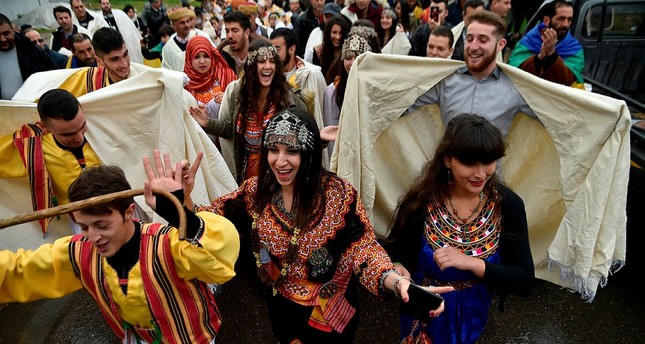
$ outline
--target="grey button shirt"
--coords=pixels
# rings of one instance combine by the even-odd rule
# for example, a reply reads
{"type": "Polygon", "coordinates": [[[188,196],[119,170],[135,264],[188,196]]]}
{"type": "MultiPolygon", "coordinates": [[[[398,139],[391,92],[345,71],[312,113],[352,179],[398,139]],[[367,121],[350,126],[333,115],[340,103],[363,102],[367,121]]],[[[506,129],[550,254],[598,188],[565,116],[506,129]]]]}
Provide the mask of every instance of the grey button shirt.
{"type": "Polygon", "coordinates": [[[465,66],[444,79],[417,99],[414,104],[405,111],[404,115],[428,104],[435,103],[440,107],[442,120],[444,124],[461,113],[472,113],[485,117],[501,130],[505,137],[508,133],[513,119],[518,112],[522,112],[532,117],[537,118],[511,81],[498,67],[487,77],[480,81],[472,77],[465,66]]]}

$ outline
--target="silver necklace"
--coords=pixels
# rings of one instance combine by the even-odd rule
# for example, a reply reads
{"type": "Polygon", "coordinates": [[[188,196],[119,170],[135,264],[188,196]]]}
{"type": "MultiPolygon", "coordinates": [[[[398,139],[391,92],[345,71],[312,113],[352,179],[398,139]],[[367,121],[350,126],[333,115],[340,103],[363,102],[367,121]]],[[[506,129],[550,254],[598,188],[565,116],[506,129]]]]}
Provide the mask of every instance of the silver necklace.
{"type": "Polygon", "coordinates": [[[463,224],[469,223],[468,222],[468,220],[474,216],[478,211],[481,206],[483,201],[484,195],[483,191],[482,190],[479,194],[479,201],[477,205],[471,212],[469,216],[465,218],[460,217],[457,210],[454,206],[452,202],[452,198],[450,196],[448,201],[453,213],[458,220],[463,224]]]}

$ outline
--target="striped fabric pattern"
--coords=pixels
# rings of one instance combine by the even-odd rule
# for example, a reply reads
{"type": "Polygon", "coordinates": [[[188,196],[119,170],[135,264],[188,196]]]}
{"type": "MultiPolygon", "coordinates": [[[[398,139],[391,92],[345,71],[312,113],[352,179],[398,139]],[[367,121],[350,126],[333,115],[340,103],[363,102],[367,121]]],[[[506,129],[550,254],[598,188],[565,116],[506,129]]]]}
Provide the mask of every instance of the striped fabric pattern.
{"type": "Polygon", "coordinates": [[[208,343],[214,339],[221,324],[221,318],[213,295],[209,290],[206,283],[195,280],[185,281],[178,276],[174,266],[174,262],[171,252],[170,241],[166,234],[175,229],[157,224],[143,226],[142,233],[142,243],[141,260],[141,267],[144,285],[152,313],[164,337],[164,342],[173,343],[208,343]]]}
{"type": "MultiPolygon", "coordinates": [[[[13,142],[20,155],[26,170],[31,191],[32,207],[34,211],[50,208],[56,205],[56,199],[53,190],[51,181],[45,165],[42,144],[42,136],[45,130],[36,123],[23,125],[13,136],[13,142]]],[[[47,218],[38,220],[43,234],[43,238],[47,236],[49,222],[53,218],[47,218]]]]}
{"type": "Polygon", "coordinates": [[[108,75],[103,67],[93,67],[88,70],[86,77],[87,93],[100,89],[109,85],[108,75]]]}
{"type": "MultiPolygon", "coordinates": [[[[153,318],[152,322],[160,331],[162,338],[152,329],[134,327],[133,329],[139,338],[149,343],[209,343],[213,341],[221,324],[221,317],[215,301],[214,295],[210,292],[206,283],[196,280],[185,281],[177,275],[167,234],[175,229],[157,224],[145,224],[141,230],[141,249],[140,262],[143,284],[153,318]]],[[[125,333],[122,320],[103,274],[103,270],[106,259],[101,257],[91,243],[78,234],[72,240],[69,251],[70,259],[85,288],[96,301],[104,317],[117,336],[124,339],[125,333]]]]}

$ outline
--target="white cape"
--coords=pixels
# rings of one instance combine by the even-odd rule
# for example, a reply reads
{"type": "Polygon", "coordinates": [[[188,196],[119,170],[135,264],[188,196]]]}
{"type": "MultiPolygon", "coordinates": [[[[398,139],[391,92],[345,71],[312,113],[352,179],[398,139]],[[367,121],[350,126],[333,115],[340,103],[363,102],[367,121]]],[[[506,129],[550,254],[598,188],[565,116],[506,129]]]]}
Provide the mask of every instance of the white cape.
{"type": "MultiPolygon", "coordinates": [[[[589,302],[594,298],[598,285],[604,286],[610,273],[624,264],[626,245],[626,200],[630,161],[630,114],[623,101],[552,83],[505,64],[499,64],[543,124],[523,115],[517,116],[508,136],[508,150],[503,165],[504,180],[525,202],[532,251],[537,277],[577,291],[589,302]]],[[[458,61],[365,53],[359,57],[350,72],[338,135],[331,163],[332,168],[339,176],[348,180],[358,189],[379,237],[386,237],[389,231],[389,223],[398,201],[432,155],[444,130],[436,105],[425,106],[405,117],[399,116],[422,94],[464,64],[458,61]]]]}
{"type": "MultiPolygon", "coordinates": [[[[143,156],[152,157],[153,150],[157,148],[170,154],[173,161],[187,159],[192,162],[198,152],[203,151],[204,156],[192,196],[196,203],[209,204],[214,198],[234,190],[237,186],[221,155],[212,142],[187,111],[187,105],[196,106],[192,97],[183,88],[183,73],[132,65],[140,71],[120,82],[87,94],[79,98],[87,118],[88,131],[85,136],[103,164],[114,164],[123,168],[132,188],[142,188],[146,178],[142,163],[143,156]]],[[[36,222],[0,230],[0,249],[34,248],[45,242],[50,242],[63,235],[71,234],[66,218],[52,220],[50,236],[43,241],[40,228],[36,222]]],[[[31,211],[30,192],[26,177],[17,179],[0,179],[0,188],[3,196],[0,205],[0,217],[5,218],[31,211]]],[[[1,101],[0,106],[0,135],[12,133],[23,124],[37,120],[36,104],[13,101],[1,101]]],[[[32,102],[56,83],[60,84],[65,80],[64,69],[50,72],[35,73],[26,82],[33,85],[32,102]],[[49,88],[38,88],[39,84],[47,84],[49,88]]],[[[135,200],[151,216],[151,211],[140,196],[135,200]]],[[[163,221],[155,215],[153,221],[163,221]]],[[[26,92],[22,92],[23,99],[27,98],[26,92]]]]}

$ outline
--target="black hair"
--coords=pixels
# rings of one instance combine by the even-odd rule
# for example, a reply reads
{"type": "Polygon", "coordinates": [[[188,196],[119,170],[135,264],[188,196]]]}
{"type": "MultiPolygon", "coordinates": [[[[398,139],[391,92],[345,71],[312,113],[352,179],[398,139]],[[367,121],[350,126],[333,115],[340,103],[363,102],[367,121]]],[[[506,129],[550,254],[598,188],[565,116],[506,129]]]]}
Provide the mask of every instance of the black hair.
{"type": "Polygon", "coordinates": [[[546,5],[544,9],[544,16],[546,16],[550,18],[553,18],[556,14],[558,8],[563,7],[569,7],[573,8],[573,4],[571,2],[564,0],[554,0],[554,1],[546,5]]]}
{"type": "Polygon", "coordinates": [[[51,89],[43,94],[38,101],[37,108],[41,121],[45,122],[49,119],[61,119],[67,121],[73,120],[76,116],[80,108],[80,104],[75,96],[71,93],[62,89],[51,89]]]}
{"type": "Polygon", "coordinates": [[[13,31],[13,25],[10,19],[5,15],[1,13],[0,14],[0,25],[9,24],[11,26],[13,31]]]}
{"type": "MultiPolygon", "coordinates": [[[[301,162],[296,176],[293,194],[292,213],[295,213],[295,225],[303,230],[316,224],[312,222],[318,214],[315,210],[317,200],[322,191],[320,179],[323,173],[327,173],[322,166],[322,143],[320,137],[320,131],[312,115],[306,111],[295,107],[291,107],[286,110],[295,115],[304,122],[306,127],[313,135],[313,149],[300,151],[301,162]]],[[[268,163],[268,148],[264,146],[266,131],[263,133],[256,198],[256,206],[258,210],[263,209],[271,200],[272,196],[280,186],[268,163]]],[[[277,120],[281,117],[278,113],[269,120],[269,122],[277,120]]]]}
{"type": "Polygon", "coordinates": [[[165,24],[159,28],[158,32],[158,36],[161,37],[166,36],[170,36],[175,33],[175,32],[174,28],[170,25],[169,24],[165,24]]]}
{"type": "Polygon", "coordinates": [[[56,13],[67,13],[71,18],[71,10],[68,8],[64,6],[57,6],[53,8],[53,13],[54,17],[56,17],[56,13]]]}
{"type": "Polygon", "coordinates": [[[447,26],[441,25],[439,25],[432,30],[430,34],[432,37],[432,35],[440,37],[445,37],[449,39],[449,48],[453,47],[454,41],[454,35],[451,29],[450,30],[447,26]]]}
{"type": "Polygon", "coordinates": [[[239,23],[243,30],[250,30],[251,26],[251,25],[249,17],[245,14],[239,11],[231,11],[224,16],[224,22],[227,23],[231,22],[235,22],[239,23]]]}
{"type": "Polygon", "coordinates": [[[74,51],[75,50],[74,45],[76,43],[81,43],[87,40],[89,40],[91,43],[92,41],[91,39],[87,34],[83,33],[74,33],[70,38],[71,43],[72,47],[72,51],[74,51]]]}
{"type": "Polygon", "coordinates": [[[297,38],[294,31],[292,29],[284,28],[280,28],[273,30],[273,31],[270,36],[271,41],[272,40],[276,38],[282,37],[285,41],[287,49],[293,46],[297,46],[297,38]]]}
{"type": "Polygon", "coordinates": [[[130,4],[126,4],[128,5],[125,5],[123,10],[127,15],[127,13],[130,9],[134,9],[134,7],[130,4]]]}
{"type": "MultiPolygon", "coordinates": [[[[411,223],[416,223],[423,214],[423,210],[431,198],[437,196],[445,199],[449,197],[451,180],[449,169],[446,165],[445,158],[454,158],[463,164],[470,165],[477,163],[489,164],[496,161],[505,155],[505,142],[501,131],[485,118],[478,115],[462,113],[449,121],[444,132],[443,136],[436,149],[432,160],[425,164],[421,174],[408,191],[399,201],[391,233],[387,240],[392,240],[411,227],[411,223]]],[[[497,174],[493,174],[485,186],[483,191],[490,196],[494,195],[500,184],[497,174]]]]}
{"type": "Polygon", "coordinates": [[[96,54],[102,57],[106,54],[108,54],[112,51],[121,49],[125,43],[121,34],[116,30],[112,28],[108,27],[104,27],[99,29],[93,34],[92,41],[93,46],[96,54]]]}
{"type": "Polygon", "coordinates": [[[468,0],[464,3],[464,7],[463,10],[465,14],[467,8],[471,8],[475,9],[479,7],[486,7],[484,2],[481,0],[468,0]]]}

